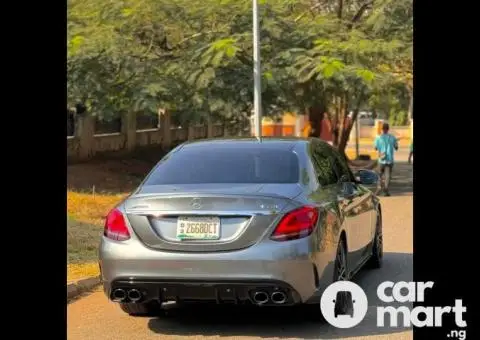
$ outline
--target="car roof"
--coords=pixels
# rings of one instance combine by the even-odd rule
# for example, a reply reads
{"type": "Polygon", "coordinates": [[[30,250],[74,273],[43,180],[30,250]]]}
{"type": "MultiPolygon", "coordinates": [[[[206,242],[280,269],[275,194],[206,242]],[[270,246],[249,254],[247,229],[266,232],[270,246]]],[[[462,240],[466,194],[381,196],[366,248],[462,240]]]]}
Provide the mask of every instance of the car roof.
{"type": "Polygon", "coordinates": [[[202,148],[221,147],[232,148],[246,146],[262,148],[270,148],[288,150],[292,150],[295,146],[308,144],[312,141],[315,140],[321,143],[324,143],[329,146],[329,144],[319,139],[315,138],[287,137],[263,137],[259,138],[255,137],[233,137],[228,138],[220,138],[196,140],[183,143],[180,147],[182,148],[202,148]]]}

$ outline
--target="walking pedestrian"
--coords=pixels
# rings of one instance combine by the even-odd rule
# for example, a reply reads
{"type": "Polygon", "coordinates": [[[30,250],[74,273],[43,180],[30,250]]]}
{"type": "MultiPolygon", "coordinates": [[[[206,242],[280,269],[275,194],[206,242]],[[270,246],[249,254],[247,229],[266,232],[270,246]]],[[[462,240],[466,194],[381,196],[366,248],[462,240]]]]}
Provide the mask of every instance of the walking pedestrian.
{"type": "Polygon", "coordinates": [[[389,187],[390,182],[394,163],[394,152],[398,150],[398,143],[396,137],[389,133],[389,123],[384,123],[382,127],[382,134],[376,137],[374,144],[375,150],[379,152],[378,163],[378,170],[380,177],[380,179],[376,194],[380,194],[383,190],[386,196],[390,196],[389,187]]]}

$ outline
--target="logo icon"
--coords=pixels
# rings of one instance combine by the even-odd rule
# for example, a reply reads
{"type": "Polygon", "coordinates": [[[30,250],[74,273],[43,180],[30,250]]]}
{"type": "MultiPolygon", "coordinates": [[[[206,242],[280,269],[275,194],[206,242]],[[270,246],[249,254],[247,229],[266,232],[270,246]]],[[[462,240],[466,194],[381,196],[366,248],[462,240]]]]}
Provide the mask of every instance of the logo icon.
{"type": "Polygon", "coordinates": [[[333,326],[339,328],[351,328],[359,324],[364,318],[368,309],[368,300],[366,295],[362,288],[356,284],[350,281],[337,281],[328,286],[322,295],[320,303],[320,309],[326,321],[333,326]]]}
{"type": "Polygon", "coordinates": [[[195,200],[194,198],[190,204],[193,207],[191,208],[197,209],[201,209],[202,207],[201,200],[197,198],[195,198],[195,200]]]}

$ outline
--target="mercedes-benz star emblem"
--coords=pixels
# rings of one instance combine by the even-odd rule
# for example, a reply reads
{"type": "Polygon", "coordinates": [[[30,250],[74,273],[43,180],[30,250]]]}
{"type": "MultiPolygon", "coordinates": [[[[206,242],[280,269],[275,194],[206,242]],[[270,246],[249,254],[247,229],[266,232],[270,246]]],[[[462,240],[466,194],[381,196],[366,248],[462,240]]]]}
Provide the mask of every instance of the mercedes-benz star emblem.
{"type": "Polygon", "coordinates": [[[196,209],[200,209],[202,207],[201,200],[196,198],[192,200],[191,204],[192,208],[196,209]]]}

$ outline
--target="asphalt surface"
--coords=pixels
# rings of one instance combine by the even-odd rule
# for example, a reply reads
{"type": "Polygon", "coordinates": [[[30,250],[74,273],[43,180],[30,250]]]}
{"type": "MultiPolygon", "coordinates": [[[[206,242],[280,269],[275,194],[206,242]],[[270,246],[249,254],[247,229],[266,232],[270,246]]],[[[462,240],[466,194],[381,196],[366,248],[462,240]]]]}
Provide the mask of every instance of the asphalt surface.
{"type": "MultiPolygon", "coordinates": [[[[178,310],[173,310],[165,316],[155,318],[145,317],[131,317],[122,312],[116,304],[109,302],[100,289],[68,304],[68,339],[134,340],[149,339],[249,339],[268,338],[287,339],[291,338],[312,339],[413,339],[413,331],[407,328],[377,328],[376,323],[376,307],[383,304],[376,296],[376,286],[383,281],[413,281],[413,218],[412,167],[404,162],[399,162],[394,169],[391,197],[382,197],[384,221],[384,266],[377,270],[362,270],[354,280],[366,291],[369,303],[367,315],[359,325],[351,329],[339,329],[319,321],[293,308],[270,309],[262,308],[248,309],[192,307],[178,310]]],[[[399,153],[397,160],[406,160],[408,152],[404,155],[399,153]]]]}

